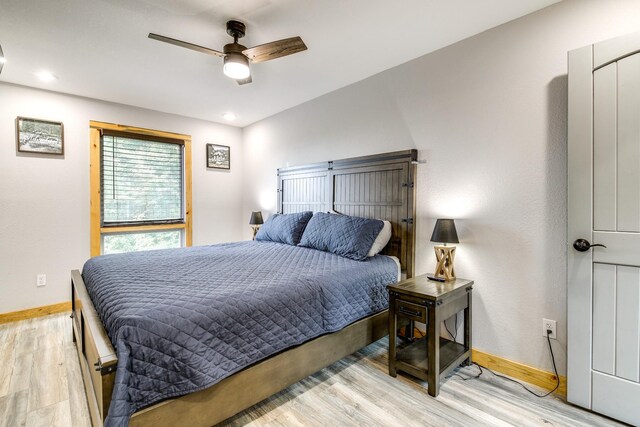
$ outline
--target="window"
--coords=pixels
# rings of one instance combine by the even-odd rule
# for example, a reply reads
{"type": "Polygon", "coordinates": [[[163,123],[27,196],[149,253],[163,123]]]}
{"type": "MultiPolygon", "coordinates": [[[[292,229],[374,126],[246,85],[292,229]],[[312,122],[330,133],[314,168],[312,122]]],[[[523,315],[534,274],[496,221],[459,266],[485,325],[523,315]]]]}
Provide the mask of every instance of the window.
{"type": "Polygon", "coordinates": [[[134,128],[91,121],[91,255],[191,246],[191,148],[189,136],[138,128],[134,128]]]}

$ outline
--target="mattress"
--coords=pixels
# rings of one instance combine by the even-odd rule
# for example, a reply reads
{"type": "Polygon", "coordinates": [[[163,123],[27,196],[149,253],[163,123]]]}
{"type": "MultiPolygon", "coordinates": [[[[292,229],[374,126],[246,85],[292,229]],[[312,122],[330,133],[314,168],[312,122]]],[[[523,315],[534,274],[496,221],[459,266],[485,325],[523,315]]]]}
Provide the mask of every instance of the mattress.
{"type": "Polygon", "coordinates": [[[101,256],[85,262],[82,275],[87,289],[117,353],[118,363],[112,400],[105,426],[127,425],[131,413],[162,400],[207,388],[232,374],[269,356],[327,333],[334,332],[362,318],[386,309],[388,305],[386,285],[397,281],[398,265],[392,258],[380,255],[359,262],[325,252],[278,243],[249,241],[208,246],[101,256]]]}

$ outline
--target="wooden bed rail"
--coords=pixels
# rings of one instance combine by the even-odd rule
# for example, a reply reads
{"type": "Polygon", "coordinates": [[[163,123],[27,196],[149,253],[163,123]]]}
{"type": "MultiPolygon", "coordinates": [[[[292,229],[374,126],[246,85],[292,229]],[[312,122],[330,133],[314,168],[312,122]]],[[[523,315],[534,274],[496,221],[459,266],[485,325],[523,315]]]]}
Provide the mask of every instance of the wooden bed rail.
{"type": "MultiPolygon", "coordinates": [[[[156,427],[186,425],[185,420],[189,420],[188,426],[207,426],[223,421],[271,395],[333,363],[388,334],[388,310],[378,313],[355,322],[338,332],[321,336],[301,345],[275,355],[245,369],[204,390],[161,402],[135,413],[130,420],[130,426],[151,426],[156,427]]],[[[115,352],[87,292],[85,285],[79,271],[75,270],[71,273],[73,317],[73,335],[77,348],[91,420],[94,427],[102,427],[108,411],[114,384],[117,360],[115,352]]]]}
{"type": "Polygon", "coordinates": [[[115,373],[118,360],[110,340],[90,299],[81,275],[78,270],[72,270],[71,275],[71,284],[73,337],[77,348],[90,415],[94,426],[102,426],[108,411],[115,378],[115,373]]]}
{"type": "Polygon", "coordinates": [[[251,406],[341,359],[378,340],[388,334],[388,309],[355,322],[340,331],[324,335],[293,348],[270,357],[237,373],[206,389],[174,399],[170,399],[135,413],[131,418],[130,427],[173,427],[182,425],[192,427],[207,427],[217,424],[251,406]]]}

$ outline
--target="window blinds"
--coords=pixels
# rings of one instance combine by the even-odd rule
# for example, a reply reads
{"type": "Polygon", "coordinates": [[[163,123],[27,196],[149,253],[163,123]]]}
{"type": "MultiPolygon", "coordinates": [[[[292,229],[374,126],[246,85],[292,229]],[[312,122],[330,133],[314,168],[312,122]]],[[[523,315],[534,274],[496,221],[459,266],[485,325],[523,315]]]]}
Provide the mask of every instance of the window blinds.
{"type": "Polygon", "coordinates": [[[184,222],[183,194],[183,144],[141,139],[116,135],[105,134],[102,138],[101,169],[102,226],[110,226],[179,223],[184,222]]]}

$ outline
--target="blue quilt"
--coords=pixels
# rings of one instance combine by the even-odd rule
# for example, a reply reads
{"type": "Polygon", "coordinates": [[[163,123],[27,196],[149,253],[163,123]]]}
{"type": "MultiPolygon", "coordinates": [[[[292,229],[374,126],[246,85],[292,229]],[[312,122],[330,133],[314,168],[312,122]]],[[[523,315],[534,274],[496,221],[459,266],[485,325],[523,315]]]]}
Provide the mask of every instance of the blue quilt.
{"type": "Polygon", "coordinates": [[[378,255],[363,261],[355,261],[326,252],[278,243],[249,241],[208,246],[101,256],[86,261],[83,270],[83,280],[117,353],[118,363],[114,390],[105,426],[125,426],[133,412],[162,400],[207,388],[228,376],[269,356],[324,334],[337,331],[357,320],[387,308],[388,304],[386,285],[397,281],[397,267],[393,259],[378,255]]]}

